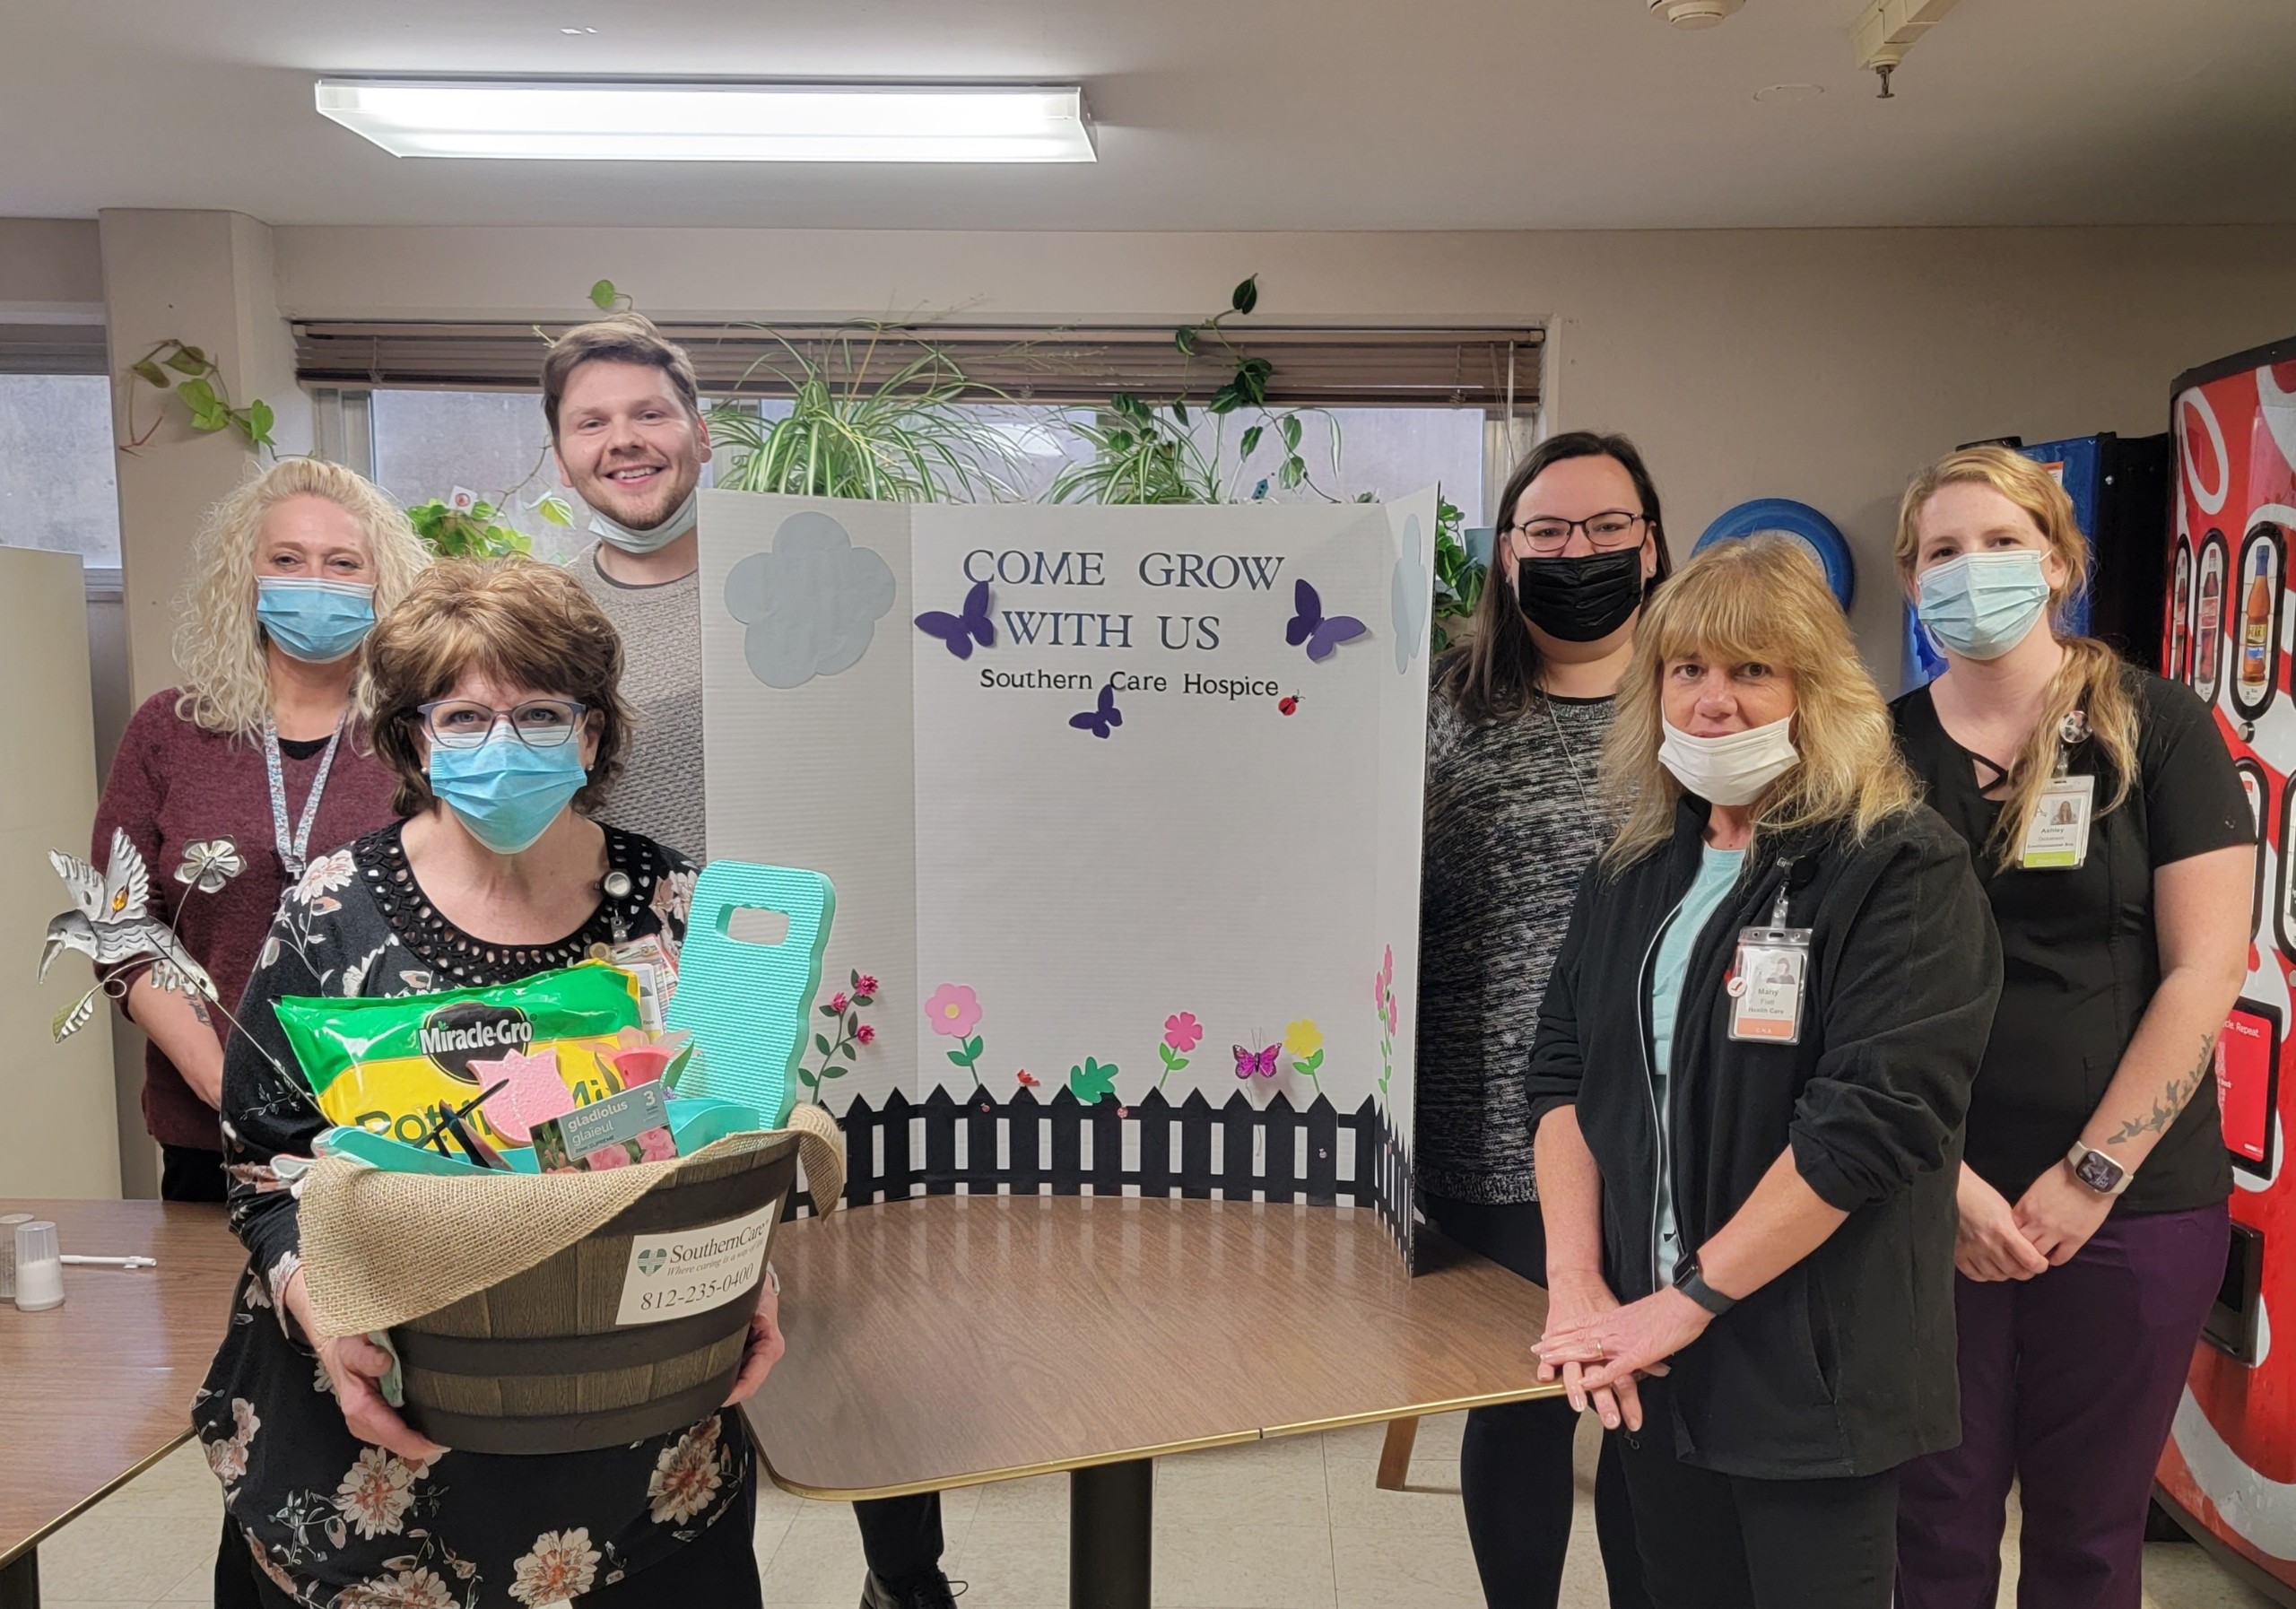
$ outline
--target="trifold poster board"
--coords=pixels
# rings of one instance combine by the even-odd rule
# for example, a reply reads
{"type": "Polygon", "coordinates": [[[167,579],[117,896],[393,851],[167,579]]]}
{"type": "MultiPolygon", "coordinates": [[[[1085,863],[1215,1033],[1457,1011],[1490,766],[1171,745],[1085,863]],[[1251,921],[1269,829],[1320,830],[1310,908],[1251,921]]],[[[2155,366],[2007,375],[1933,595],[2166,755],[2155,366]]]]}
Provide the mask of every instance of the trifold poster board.
{"type": "Polygon", "coordinates": [[[948,1190],[1199,1196],[1376,1206],[1407,1249],[1433,493],[1398,503],[1161,508],[871,504],[705,491],[700,509],[709,855],[813,869],[836,884],[835,923],[796,1095],[839,1111],[848,1136],[851,1204],[948,1190]]]}

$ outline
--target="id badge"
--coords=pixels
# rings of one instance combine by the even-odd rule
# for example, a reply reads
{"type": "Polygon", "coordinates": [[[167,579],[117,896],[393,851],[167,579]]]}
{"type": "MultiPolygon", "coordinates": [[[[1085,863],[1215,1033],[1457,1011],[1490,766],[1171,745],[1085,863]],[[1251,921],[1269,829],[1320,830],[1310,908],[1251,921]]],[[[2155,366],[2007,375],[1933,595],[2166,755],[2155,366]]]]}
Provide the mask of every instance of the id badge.
{"type": "Polygon", "coordinates": [[[1791,1045],[1798,1043],[1810,953],[1811,929],[1756,927],[1741,930],[1735,969],[1726,988],[1732,1000],[1730,1039],[1791,1045]]]}
{"type": "Polygon", "coordinates": [[[2077,869],[2084,864],[2089,840],[2095,786],[2094,775],[2056,776],[2044,787],[2026,830],[2019,863],[2023,869],[2077,869]]]}
{"type": "Polygon", "coordinates": [[[615,945],[611,953],[611,964],[631,973],[639,985],[639,1008],[641,1026],[648,1032],[660,1033],[665,1030],[665,1010],[676,986],[676,969],[658,936],[649,936],[615,945]]]}

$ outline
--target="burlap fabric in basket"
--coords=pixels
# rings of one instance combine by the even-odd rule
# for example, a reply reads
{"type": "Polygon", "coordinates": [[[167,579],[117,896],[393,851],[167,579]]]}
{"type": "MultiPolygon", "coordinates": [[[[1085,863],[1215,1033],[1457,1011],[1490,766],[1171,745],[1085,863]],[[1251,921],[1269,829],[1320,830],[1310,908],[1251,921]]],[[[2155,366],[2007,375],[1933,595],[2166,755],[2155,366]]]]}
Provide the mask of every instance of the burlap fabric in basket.
{"type": "Polygon", "coordinates": [[[345,1336],[390,1329],[526,1271],[591,1233],[683,1168],[755,1150],[789,1131],[798,1134],[800,1159],[813,1201],[832,1206],[842,1193],[845,1171],[841,1135],[831,1114],[818,1105],[800,1104],[790,1114],[788,1130],[727,1136],[688,1158],[631,1165],[604,1172],[452,1178],[381,1171],[340,1158],[322,1159],[309,1172],[301,1189],[300,1213],[304,1273],[315,1315],[325,1334],[345,1336]]]}

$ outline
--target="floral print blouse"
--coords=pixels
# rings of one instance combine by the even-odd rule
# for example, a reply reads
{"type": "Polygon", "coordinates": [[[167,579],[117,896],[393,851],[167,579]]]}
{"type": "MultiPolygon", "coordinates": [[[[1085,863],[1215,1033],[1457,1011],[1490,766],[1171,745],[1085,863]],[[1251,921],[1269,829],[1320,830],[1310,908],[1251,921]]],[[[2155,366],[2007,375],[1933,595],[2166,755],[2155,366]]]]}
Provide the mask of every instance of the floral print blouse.
{"type": "Polygon", "coordinates": [[[422,893],[395,824],[313,861],[284,898],[237,1015],[248,1031],[233,1036],[226,1057],[222,1112],[232,1225],[251,1253],[233,1300],[230,1328],[193,1407],[194,1425],[257,1569],[294,1600],[318,1609],[467,1609],[515,1605],[537,1609],[613,1583],[668,1556],[732,1509],[752,1477],[752,1457],[739,1414],[726,1410],[685,1431],[620,1448],[556,1457],[491,1457],[453,1451],[413,1464],[350,1435],[315,1352],[291,1331],[277,1294],[300,1264],[298,1203],[272,1170],[275,1155],[308,1156],[326,1121],[279,1070],[295,1065],[271,1005],[283,996],[395,996],[504,983],[581,960],[596,944],[658,934],[673,948],[683,940],[696,873],[680,856],[648,839],[606,828],[607,893],[583,928],[552,945],[490,945],[452,927],[422,893]]]}

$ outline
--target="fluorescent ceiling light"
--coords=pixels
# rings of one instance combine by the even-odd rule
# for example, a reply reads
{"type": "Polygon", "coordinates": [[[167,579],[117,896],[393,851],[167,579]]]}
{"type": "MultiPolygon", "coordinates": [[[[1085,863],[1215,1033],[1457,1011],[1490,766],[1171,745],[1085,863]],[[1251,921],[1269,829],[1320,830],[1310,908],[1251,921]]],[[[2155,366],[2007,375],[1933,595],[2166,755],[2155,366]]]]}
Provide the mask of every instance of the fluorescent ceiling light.
{"type": "Polygon", "coordinates": [[[915,162],[1088,162],[1097,160],[1091,125],[1080,87],[955,84],[858,84],[570,80],[493,80],[357,77],[320,79],[316,86],[317,110],[397,156],[648,161],[697,161],[915,162]]]}

